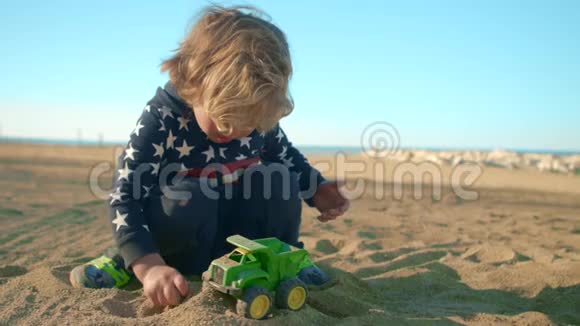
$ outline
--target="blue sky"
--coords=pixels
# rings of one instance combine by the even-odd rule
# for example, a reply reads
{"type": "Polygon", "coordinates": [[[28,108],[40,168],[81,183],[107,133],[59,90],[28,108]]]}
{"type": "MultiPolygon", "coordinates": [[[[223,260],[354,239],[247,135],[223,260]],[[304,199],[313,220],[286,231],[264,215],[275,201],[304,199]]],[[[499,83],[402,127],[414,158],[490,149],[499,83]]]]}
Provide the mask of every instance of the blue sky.
{"type": "MultiPolygon", "coordinates": [[[[281,122],[296,145],[358,145],[363,128],[374,121],[387,121],[398,129],[403,147],[519,148],[536,149],[580,149],[580,1],[493,0],[479,1],[281,1],[217,2],[224,4],[251,4],[266,11],[288,36],[295,66],[291,88],[296,104],[295,112],[281,122]]],[[[80,128],[84,139],[96,139],[100,132],[110,141],[126,141],[145,103],[168,78],[158,70],[161,61],[170,56],[200,8],[209,3],[200,1],[22,1],[3,1],[0,5],[0,73],[0,123],[3,136],[75,139],[80,128]]]]}

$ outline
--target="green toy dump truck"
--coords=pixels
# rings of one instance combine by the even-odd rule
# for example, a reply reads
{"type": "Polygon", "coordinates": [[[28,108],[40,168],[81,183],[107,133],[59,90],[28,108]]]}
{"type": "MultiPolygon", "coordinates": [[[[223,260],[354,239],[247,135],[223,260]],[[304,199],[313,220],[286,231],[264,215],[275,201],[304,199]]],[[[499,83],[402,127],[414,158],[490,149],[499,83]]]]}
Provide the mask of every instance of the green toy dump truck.
{"type": "Polygon", "coordinates": [[[308,294],[307,286],[297,277],[298,272],[304,267],[312,264],[306,250],[291,246],[275,238],[268,238],[251,240],[239,235],[234,235],[227,238],[227,241],[237,247],[230,253],[213,261],[208,269],[203,275],[204,282],[219,291],[237,297],[237,313],[247,318],[258,319],[266,318],[270,312],[274,302],[280,308],[296,311],[301,309],[305,305],[308,294]]]}

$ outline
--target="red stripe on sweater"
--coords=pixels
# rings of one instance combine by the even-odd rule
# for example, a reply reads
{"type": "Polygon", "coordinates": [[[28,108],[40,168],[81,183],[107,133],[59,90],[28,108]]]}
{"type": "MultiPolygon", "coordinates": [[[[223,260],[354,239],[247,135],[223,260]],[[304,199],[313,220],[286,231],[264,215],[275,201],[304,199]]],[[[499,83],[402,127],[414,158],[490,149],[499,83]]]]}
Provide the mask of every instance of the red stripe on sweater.
{"type": "Polygon", "coordinates": [[[235,171],[239,169],[244,169],[256,164],[259,163],[260,159],[259,157],[254,157],[246,159],[223,164],[220,165],[218,170],[218,166],[213,167],[209,168],[193,168],[179,172],[181,174],[193,177],[197,177],[216,178],[216,172],[219,171],[223,173],[223,175],[228,175],[235,171]]]}

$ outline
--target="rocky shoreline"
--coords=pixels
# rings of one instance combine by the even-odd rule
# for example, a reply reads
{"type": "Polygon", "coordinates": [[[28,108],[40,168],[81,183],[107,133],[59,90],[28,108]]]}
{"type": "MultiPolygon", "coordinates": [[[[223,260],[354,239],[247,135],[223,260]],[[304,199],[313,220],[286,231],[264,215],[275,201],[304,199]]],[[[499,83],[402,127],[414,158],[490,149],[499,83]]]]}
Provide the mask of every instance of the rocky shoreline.
{"type": "Polygon", "coordinates": [[[558,155],[548,154],[520,153],[501,150],[489,151],[435,151],[413,150],[400,150],[385,158],[401,162],[431,162],[443,166],[451,166],[453,167],[466,162],[474,162],[484,166],[488,166],[508,169],[513,170],[517,169],[526,170],[537,170],[543,172],[549,172],[576,175],[580,174],[580,155],[558,155]]]}

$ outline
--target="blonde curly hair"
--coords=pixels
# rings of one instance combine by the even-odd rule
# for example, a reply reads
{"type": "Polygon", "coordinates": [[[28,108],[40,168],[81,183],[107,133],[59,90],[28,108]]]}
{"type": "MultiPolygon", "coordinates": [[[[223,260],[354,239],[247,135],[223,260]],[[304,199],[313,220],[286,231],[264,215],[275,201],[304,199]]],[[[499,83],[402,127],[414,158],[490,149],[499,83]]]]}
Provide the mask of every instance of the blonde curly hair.
{"type": "Polygon", "coordinates": [[[259,131],[266,131],[274,127],[279,120],[292,112],[294,105],[288,89],[292,68],[288,44],[284,33],[266,19],[261,11],[251,7],[238,7],[226,8],[218,6],[211,6],[203,10],[199,18],[172,57],[161,64],[161,71],[167,72],[179,95],[191,107],[202,105],[208,116],[214,120],[219,131],[228,134],[235,128],[255,128],[259,131]]]}

